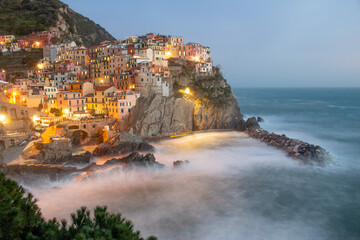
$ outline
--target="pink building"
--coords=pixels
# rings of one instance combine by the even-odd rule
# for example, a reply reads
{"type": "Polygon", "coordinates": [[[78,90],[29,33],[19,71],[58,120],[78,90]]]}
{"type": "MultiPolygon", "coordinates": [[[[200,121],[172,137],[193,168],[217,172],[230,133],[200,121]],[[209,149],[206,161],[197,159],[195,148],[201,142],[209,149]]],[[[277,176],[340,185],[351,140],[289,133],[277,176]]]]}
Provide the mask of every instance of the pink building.
{"type": "Polygon", "coordinates": [[[155,39],[156,36],[158,36],[154,33],[148,33],[147,35],[146,33],[146,38],[149,39],[155,39]]]}
{"type": "Polygon", "coordinates": [[[75,114],[80,113],[85,111],[85,102],[81,92],[68,92],[65,91],[57,93],[57,108],[61,109],[63,113],[69,115],[67,116],[71,117],[75,114]]]}
{"type": "Polygon", "coordinates": [[[168,43],[172,46],[184,45],[184,38],[182,37],[173,36],[169,36],[168,39],[168,43]]]}
{"type": "Polygon", "coordinates": [[[211,53],[209,47],[205,47],[201,45],[198,43],[194,43],[190,42],[190,43],[185,44],[190,47],[189,52],[190,52],[190,56],[189,60],[198,61],[205,61],[207,62],[211,60],[211,53]]]}
{"type": "Polygon", "coordinates": [[[15,36],[13,35],[0,35],[0,45],[1,43],[5,43],[12,42],[15,38],[15,36]]]}
{"type": "Polygon", "coordinates": [[[118,91],[120,92],[116,92],[116,96],[113,100],[108,102],[107,104],[108,106],[109,116],[114,118],[123,119],[130,113],[132,107],[136,105],[136,101],[140,96],[141,95],[132,91],[118,91]]]}

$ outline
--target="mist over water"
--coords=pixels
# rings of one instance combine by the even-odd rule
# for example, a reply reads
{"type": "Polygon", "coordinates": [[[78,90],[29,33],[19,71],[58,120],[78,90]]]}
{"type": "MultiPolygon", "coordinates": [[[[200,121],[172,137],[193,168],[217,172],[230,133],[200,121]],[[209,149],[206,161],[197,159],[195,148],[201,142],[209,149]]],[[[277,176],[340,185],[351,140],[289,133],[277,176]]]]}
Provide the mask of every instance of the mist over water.
{"type": "MultiPolygon", "coordinates": [[[[335,161],[324,168],[304,165],[300,162],[286,157],[284,153],[252,139],[248,138],[245,134],[236,132],[224,132],[202,133],[156,143],[156,150],[155,156],[158,162],[168,165],[167,169],[158,170],[154,169],[134,172],[123,172],[119,170],[99,173],[83,181],[68,180],[60,182],[51,182],[44,180],[42,184],[28,186],[36,197],[45,217],[68,218],[70,213],[84,205],[92,208],[98,205],[107,205],[112,212],[120,212],[127,218],[133,221],[136,229],[140,230],[143,236],[155,235],[162,239],[325,239],[360,239],[360,199],[359,188],[360,184],[358,168],[354,167],[358,162],[357,141],[349,141],[347,151],[339,148],[346,144],[336,138],[322,137],[322,134],[331,137],[331,133],[321,133],[328,123],[323,119],[325,125],[316,126],[316,117],[309,113],[308,118],[313,118],[314,126],[307,125],[310,131],[302,131],[308,123],[291,116],[288,109],[297,108],[288,98],[275,103],[270,96],[253,93],[251,97],[236,90],[240,106],[246,115],[259,115],[265,118],[264,128],[285,133],[294,137],[304,136],[307,140],[323,146],[336,156],[335,161]],[[180,169],[171,169],[174,160],[189,160],[190,164],[180,169]],[[266,96],[268,112],[256,111],[263,106],[266,96]],[[284,100],[289,103],[288,108],[278,108],[278,104],[284,104],[284,100]]],[[[308,113],[306,109],[302,111],[305,120],[308,113]]],[[[345,123],[342,131],[346,138],[345,123]]]]}

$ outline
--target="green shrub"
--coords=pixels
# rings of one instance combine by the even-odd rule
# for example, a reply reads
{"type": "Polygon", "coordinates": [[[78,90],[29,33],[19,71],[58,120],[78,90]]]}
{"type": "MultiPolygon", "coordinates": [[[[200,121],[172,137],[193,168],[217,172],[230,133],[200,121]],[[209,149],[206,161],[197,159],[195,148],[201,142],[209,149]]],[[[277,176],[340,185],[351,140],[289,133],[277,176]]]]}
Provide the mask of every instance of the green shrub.
{"type": "MultiPolygon", "coordinates": [[[[58,222],[55,218],[47,221],[43,218],[40,210],[36,203],[36,201],[30,193],[26,194],[23,188],[14,181],[6,178],[3,173],[0,173],[0,239],[27,239],[31,240],[50,239],[60,240],[75,239],[106,239],[111,240],[115,239],[124,240],[143,240],[139,231],[134,231],[133,224],[121,216],[121,214],[113,214],[107,211],[107,207],[96,207],[94,211],[94,216],[90,217],[90,211],[83,207],[75,213],[71,214],[71,224],[68,225],[65,220],[58,222]]],[[[156,240],[156,237],[151,236],[147,240],[156,240]]]]}

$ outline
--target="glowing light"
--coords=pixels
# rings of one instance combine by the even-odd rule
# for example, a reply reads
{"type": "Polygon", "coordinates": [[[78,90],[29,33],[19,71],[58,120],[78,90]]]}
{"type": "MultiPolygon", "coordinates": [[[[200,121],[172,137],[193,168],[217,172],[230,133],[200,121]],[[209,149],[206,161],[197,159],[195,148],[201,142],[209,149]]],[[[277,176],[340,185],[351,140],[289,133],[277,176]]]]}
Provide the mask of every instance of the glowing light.
{"type": "Polygon", "coordinates": [[[17,93],[14,91],[12,93],[12,98],[10,98],[9,103],[16,104],[16,97],[17,93]]]}
{"type": "Polygon", "coordinates": [[[40,42],[36,41],[38,42],[35,42],[36,47],[39,47],[40,46],[40,42]]]}
{"type": "Polygon", "coordinates": [[[7,90],[4,90],[4,93],[7,93],[7,90]]]}
{"type": "Polygon", "coordinates": [[[179,92],[184,93],[182,94],[192,95],[192,94],[189,87],[187,87],[187,88],[179,90],[179,92]]]}
{"type": "Polygon", "coordinates": [[[37,122],[38,121],[40,120],[40,117],[39,117],[35,115],[34,115],[32,119],[35,125],[37,122]]]}
{"type": "Polygon", "coordinates": [[[6,72],[3,68],[2,72],[5,73],[6,72]]]}
{"type": "Polygon", "coordinates": [[[65,114],[69,114],[69,110],[67,109],[65,109],[64,112],[65,114]]]}
{"type": "Polygon", "coordinates": [[[5,115],[0,115],[0,122],[2,123],[6,123],[6,119],[5,115]]]}
{"type": "Polygon", "coordinates": [[[196,57],[192,57],[193,61],[199,62],[198,61],[201,59],[197,56],[194,56],[196,57]]]}
{"type": "Polygon", "coordinates": [[[37,65],[38,69],[43,69],[44,67],[44,65],[43,64],[39,64],[37,65]]]}
{"type": "Polygon", "coordinates": [[[166,56],[170,57],[171,56],[171,52],[166,52],[166,56]]]}

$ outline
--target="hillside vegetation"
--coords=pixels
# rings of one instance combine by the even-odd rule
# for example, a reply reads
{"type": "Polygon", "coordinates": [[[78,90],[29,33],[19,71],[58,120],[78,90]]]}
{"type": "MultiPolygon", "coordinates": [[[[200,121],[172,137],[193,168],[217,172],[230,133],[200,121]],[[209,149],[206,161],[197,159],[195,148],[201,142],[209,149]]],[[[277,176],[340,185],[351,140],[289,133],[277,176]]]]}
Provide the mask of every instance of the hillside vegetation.
{"type": "Polygon", "coordinates": [[[29,69],[33,69],[39,61],[43,56],[43,54],[42,49],[32,49],[30,52],[26,51],[15,52],[10,55],[0,55],[0,69],[4,69],[9,72],[20,72],[25,71],[29,69]]]}
{"type": "Polygon", "coordinates": [[[64,40],[65,39],[74,40],[78,43],[81,43],[88,47],[92,45],[96,45],[105,40],[115,40],[115,38],[99,25],[87,18],[69,8],[67,5],[57,0],[0,0],[0,34],[12,34],[18,37],[25,36],[33,32],[47,30],[60,32],[64,40]]]}

